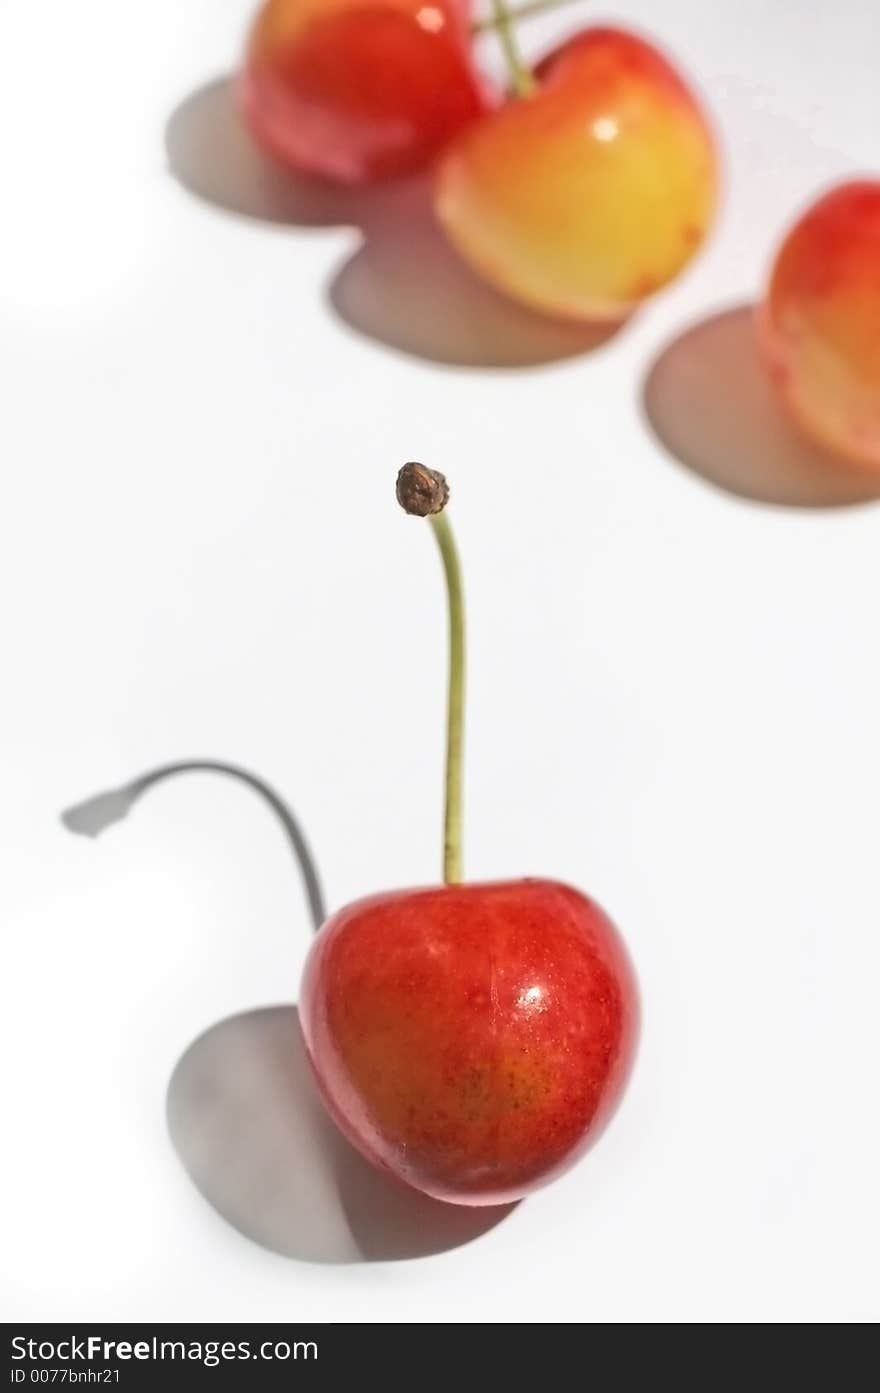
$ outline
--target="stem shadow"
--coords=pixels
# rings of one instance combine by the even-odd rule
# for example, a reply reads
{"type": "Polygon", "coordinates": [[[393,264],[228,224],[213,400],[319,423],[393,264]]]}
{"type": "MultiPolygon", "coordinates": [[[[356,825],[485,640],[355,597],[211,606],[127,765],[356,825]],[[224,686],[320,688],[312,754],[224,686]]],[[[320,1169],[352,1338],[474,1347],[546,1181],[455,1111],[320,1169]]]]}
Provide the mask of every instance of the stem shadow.
{"type": "MultiPolygon", "coordinates": [[[[471,1241],[500,1223],[515,1206],[468,1208],[438,1202],[373,1169],[341,1135],[320,1101],[305,1049],[295,1005],[259,1008],[217,1022],[190,1044],[173,1070],[165,1098],[169,1136],[180,1160],[199,1192],[226,1221],[261,1246],[285,1256],[316,1263],[347,1263],[409,1259],[440,1253],[471,1241]]],[[[210,774],[243,783],[260,796],[282,826],[300,873],[313,929],[319,931],[325,914],[322,888],[303,828],[274,789],[255,775],[237,765],[199,758],[162,765],[126,784],[103,791],[63,811],[60,821],[72,833],[92,838],[130,816],[139,799],[159,784],[188,773],[210,774]]]]}

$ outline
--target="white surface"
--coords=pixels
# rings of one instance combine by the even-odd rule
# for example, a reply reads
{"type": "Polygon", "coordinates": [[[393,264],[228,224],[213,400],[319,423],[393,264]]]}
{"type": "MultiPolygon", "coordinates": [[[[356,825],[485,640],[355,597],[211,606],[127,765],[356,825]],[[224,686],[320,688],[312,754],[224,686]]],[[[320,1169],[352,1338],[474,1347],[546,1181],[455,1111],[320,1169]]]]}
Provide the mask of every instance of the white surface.
{"type": "MultiPolygon", "coordinates": [[[[328,301],[325,288],[358,249],[359,232],[237,217],[186,190],[166,167],[162,127],[181,100],[233,66],[249,5],[242,0],[88,0],[53,8],[6,0],[0,18],[2,501],[0,524],[3,612],[0,1026],[6,1087],[2,1243],[4,1317],[259,1320],[807,1321],[876,1319],[880,1136],[876,1110],[880,783],[877,507],[809,513],[737,501],[671,461],[639,410],[640,383],[657,352],[688,325],[756,293],[771,247],[796,210],[826,183],[876,162],[880,110],[874,3],[620,3],[613,16],[651,30],[702,83],[724,134],[727,188],[713,244],[683,279],[598,352],[515,370],[438,366],[357,333],[328,301]],[[468,1247],[411,1262],[317,1265],[269,1253],[220,1219],[189,1181],[165,1133],[165,1087],[180,1056],[200,1032],[236,1011],[294,998],[309,927],[286,851],[267,814],[246,791],[206,777],[156,790],[128,822],[95,844],[67,835],[56,820],[61,807],[168,758],[204,754],[253,766],[289,796],[314,842],[332,905],[375,889],[437,876],[443,668],[441,575],[428,537],[393,506],[393,473],[411,456],[447,470],[467,573],[472,630],[466,863],[474,878],[538,873],[563,877],[595,893],[622,926],[641,974],[646,1020],[637,1074],[618,1120],[586,1162],[468,1247]],[[420,750],[394,734],[402,713],[433,737],[420,750]]],[[[530,26],[528,51],[596,16],[588,5],[530,26]]]]}

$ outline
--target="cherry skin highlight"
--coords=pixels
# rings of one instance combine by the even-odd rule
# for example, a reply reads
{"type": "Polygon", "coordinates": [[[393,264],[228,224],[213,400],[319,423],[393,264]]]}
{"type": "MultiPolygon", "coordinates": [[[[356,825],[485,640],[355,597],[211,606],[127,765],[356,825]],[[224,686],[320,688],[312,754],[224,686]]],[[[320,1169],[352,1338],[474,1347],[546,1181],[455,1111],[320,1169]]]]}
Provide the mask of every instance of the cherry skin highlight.
{"type": "Polygon", "coordinates": [[[249,40],[238,92],[244,114],[258,141],[295,170],[354,185],[421,169],[462,126],[486,109],[489,95],[470,59],[470,0],[268,0],[257,16],[249,40]]]}
{"type": "Polygon", "coordinates": [[[777,256],[759,318],[761,340],[773,381],[795,420],[812,439],[847,461],[880,469],[880,181],[863,180],[839,186],[817,201],[790,231],[777,256]]]}
{"type": "Polygon", "coordinates": [[[535,90],[470,125],[457,136],[440,160],[434,203],[444,228],[462,257],[496,288],[539,311],[586,321],[619,321],[681,271],[705,238],[714,211],[717,175],[714,142],[701,107],[668,61],[649,43],[620,29],[598,27],[580,32],[538,65],[535,90]]]}
{"type": "Polygon", "coordinates": [[[518,1199],[569,1167],[599,1135],[615,1109],[631,1068],[638,1028],[637,987],[625,949],[613,925],[597,905],[573,889],[551,881],[530,879],[486,884],[463,884],[383,894],[351,904],[327,921],[309,953],[300,999],[300,1015],[308,1053],[325,1102],[344,1134],[373,1164],[437,1199],[468,1205],[498,1204],[518,1199]]]}

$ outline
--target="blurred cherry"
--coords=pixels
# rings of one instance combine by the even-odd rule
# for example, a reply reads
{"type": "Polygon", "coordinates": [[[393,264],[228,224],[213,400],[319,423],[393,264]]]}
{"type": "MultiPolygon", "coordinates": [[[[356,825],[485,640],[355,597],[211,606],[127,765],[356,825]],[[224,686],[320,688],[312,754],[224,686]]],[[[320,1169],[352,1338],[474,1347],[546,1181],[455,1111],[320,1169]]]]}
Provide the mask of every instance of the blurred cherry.
{"type": "Polygon", "coordinates": [[[471,60],[471,13],[469,0],[268,0],[253,23],[239,84],[241,106],[253,133],[264,146],[295,170],[353,184],[404,174],[424,167],[453,134],[487,108],[490,95],[471,60]]]}
{"type": "Polygon", "coordinates": [[[796,422],[816,442],[846,460],[880,469],[880,180],[860,180],[836,187],[813,204],[787,235],[777,255],[759,317],[761,340],[773,381],[796,422]]]}
{"type": "Polygon", "coordinates": [[[464,128],[442,155],[434,202],[441,221],[458,252],[488,281],[520,302],[551,314],[590,321],[618,321],[678,274],[702,244],[714,213],[718,165],[712,135],[701,105],[667,59],[650,43],[622,30],[602,26],[580,32],[546,58],[532,76],[514,61],[516,93],[504,106],[464,128]]]}

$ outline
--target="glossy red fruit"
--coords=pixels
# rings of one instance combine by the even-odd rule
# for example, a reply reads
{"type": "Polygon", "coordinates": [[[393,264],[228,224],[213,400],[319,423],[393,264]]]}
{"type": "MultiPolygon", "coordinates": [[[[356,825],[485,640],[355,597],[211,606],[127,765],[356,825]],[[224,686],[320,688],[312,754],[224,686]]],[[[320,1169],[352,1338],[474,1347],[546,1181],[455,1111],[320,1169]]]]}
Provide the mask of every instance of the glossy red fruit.
{"type": "Polygon", "coordinates": [[[418,170],[464,125],[486,108],[489,96],[471,61],[470,0],[268,0],[258,15],[250,35],[239,90],[243,111],[257,139],[294,169],[348,183],[361,183],[418,170]]]}
{"type": "Polygon", "coordinates": [[[328,921],[310,951],[299,1001],[306,1047],[327,1106],[348,1139],[374,1164],[429,1195],[459,1204],[484,1205],[516,1200],[568,1167],[597,1137],[614,1111],[632,1064],[638,1025],[637,987],[627,954],[614,927],[598,906],[573,889],[551,881],[534,880],[456,885],[379,895],[347,906],[328,921]]]}
{"type": "Polygon", "coordinates": [[[846,460],[880,469],[880,180],[861,180],[839,186],[818,200],[794,226],[777,255],[760,315],[761,339],[774,382],[795,419],[814,440],[846,460]]]}
{"type": "Polygon", "coordinates": [[[670,63],[651,43],[617,28],[597,27],[577,34],[537,66],[535,90],[465,128],[442,155],[436,182],[435,206],[440,221],[461,256],[493,286],[534,309],[567,318],[614,322],[626,318],[644,299],[675,278],[705,239],[716,204],[717,163],[714,140],[700,103],[670,63]]]}

